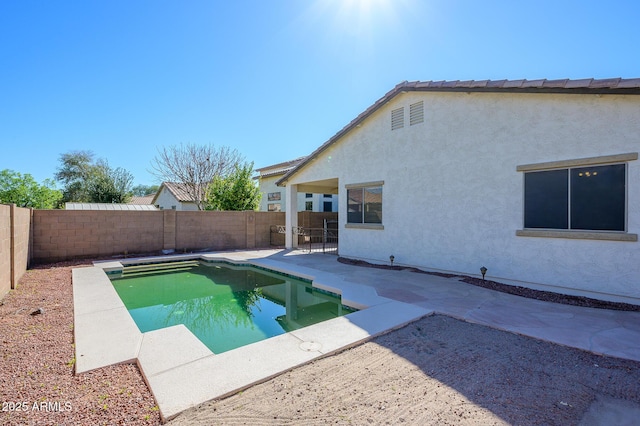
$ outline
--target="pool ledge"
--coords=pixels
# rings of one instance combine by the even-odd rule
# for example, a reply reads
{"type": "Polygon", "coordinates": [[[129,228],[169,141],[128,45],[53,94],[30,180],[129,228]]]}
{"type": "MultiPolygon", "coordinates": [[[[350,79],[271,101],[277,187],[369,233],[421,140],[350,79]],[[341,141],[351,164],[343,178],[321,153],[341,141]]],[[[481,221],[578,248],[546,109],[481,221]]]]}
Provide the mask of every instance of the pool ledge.
{"type": "Polygon", "coordinates": [[[318,358],[340,351],[407,324],[433,312],[423,308],[378,296],[373,288],[347,282],[338,276],[270,259],[244,258],[238,253],[197,256],[206,260],[221,260],[233,263],[251,264],[313,280],[313,286],[343,295],[343,303],[362,310],[230,351],[215,355],[185,327],[181,325],[141,334],[114,289],[102,266],[109,270],[118,269],[117,262],[104,263],[94,267],[73,269],[73,277],[76,356],[76,374],[114,364],[136,362],[157,402],[163,421],[167,421],[187,409],[208,401],[227,396],[318,358]]]}

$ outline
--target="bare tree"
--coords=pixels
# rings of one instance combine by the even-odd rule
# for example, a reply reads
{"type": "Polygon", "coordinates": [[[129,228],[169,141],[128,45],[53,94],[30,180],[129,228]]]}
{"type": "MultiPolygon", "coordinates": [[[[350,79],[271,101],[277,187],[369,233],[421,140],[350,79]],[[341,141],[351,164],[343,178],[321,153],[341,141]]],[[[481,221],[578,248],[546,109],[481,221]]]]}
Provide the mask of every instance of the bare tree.
{"type": "Polygon", "coordinates": [[[200,210],[204,210],[206,197],[209,186],[215,177],[224,177],[235,170],[236,165],[243,163],[245,158],[236,150],[226,146],[216,147],[212,144],[207,145],[182,144],[173,146],[158,148],[158,155],[151,161],[152,173],[163,181],[181,184],[185,191],[196,204],[200,210]]]}

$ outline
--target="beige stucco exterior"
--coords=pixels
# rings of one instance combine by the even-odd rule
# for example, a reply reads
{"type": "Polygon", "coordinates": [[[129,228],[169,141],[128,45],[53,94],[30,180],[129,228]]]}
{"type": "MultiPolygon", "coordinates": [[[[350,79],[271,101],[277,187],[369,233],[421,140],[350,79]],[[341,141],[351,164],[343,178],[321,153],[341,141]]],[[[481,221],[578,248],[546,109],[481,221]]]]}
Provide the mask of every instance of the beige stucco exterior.
{"type": "MultiPolygon", "coordinates": [[[[259,211],[286,211],[286,194],[284,188],[276,185],[276,181],[283,176],[281,175],[259,178],[260,191],[262,195],[259,211]]],[[[330,194],[308,193],[297,193],[297,211],[326,212],[324,211],[334,212],[338,212],[338,200],[337,195],[330,194]],[[331,209],[325,210],[325,203],[331,203],[331,209]],[[311,209],[306,208],[309,201],[311,204],[311,209]]]]}
{"type": "Polygon", "coordinates": [[[174,194],[172,194],[170,190],[163,186],[160,188],[160,192],[157,196],[155,200],[155,205],[163,210],[167,210],[171,209],[179,211],[197,211],[199,210],[196,204],[193,202],[182,201],[178,200],[174,194]]]}
{"type": "MultiPolygon", "coordinates": [[[[640,160],[627,160],[627,229],[623,241],[559,237],[555,235],[528,236],[523,230],[523,172],[517,169],[522,165],[626,154],[640,152],[640,96],[609,94],[457,92],[429,92],[409,91],[395,96],[292,174],[286,178],[287,192],[305,191],[314,183],[328,188],[334,185],[339,195],[340,255],[384,263],[394,254],[395,263],[477,276],[482,265],[488,268],[487,277],[497,281],[612,300],[625,300],[640,304],[640,243],[636,240],[640,229],[640,160]],[[346,185],[383,181],[383,225],[377,229],[346,227],[346,185]],[[424,100],[424,122],[410,126],[408,114],[409,105],[424,100]],[[391,110],[405,107],[405,126],[391,131],[391,110]]],[[[295,226],[295,218],[288,218],[287,225],[295,226]]]]}

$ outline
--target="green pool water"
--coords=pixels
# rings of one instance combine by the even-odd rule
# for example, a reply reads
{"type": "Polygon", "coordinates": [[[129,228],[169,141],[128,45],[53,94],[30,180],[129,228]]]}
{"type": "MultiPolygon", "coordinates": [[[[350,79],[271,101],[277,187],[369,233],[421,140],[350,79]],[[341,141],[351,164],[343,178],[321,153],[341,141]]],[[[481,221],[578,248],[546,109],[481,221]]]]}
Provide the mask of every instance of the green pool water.
{"type": "Polygon", "coordinates": [[[167,270],[138,269],[110,277],[113,285],[141,332],[145,332],[180,324],[184,325],[214,353],[220,353],[352,312],[354,311],[343,306],[339,296],[314,289],[309,282],[247,266],[235,266],[218,263],[193,263],[167,270]]]}

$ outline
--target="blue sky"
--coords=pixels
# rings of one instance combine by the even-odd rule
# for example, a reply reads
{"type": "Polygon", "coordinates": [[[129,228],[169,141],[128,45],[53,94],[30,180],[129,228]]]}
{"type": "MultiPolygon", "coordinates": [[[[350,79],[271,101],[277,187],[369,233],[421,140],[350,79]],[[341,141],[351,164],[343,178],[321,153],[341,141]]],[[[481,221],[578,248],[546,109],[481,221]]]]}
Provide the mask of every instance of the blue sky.
{"type": "Polygon", "coordinates": [[[188,143],[236,147],[257,168],[309,154],[399,82],[406,80],[530,79],[640,77],[640,1],[569,1],[361,0],[242,0],[224,1],[102,0],[54,1],[0,0],[0,168],[33,175],[38,182],[54,176],[61,154],[74,150],[90,150],[114,167],[122,167],[134,174],[136,184],[159,183],[148,171],[158,147],[188,143]]]}

